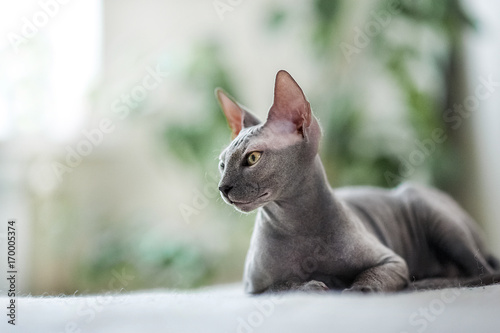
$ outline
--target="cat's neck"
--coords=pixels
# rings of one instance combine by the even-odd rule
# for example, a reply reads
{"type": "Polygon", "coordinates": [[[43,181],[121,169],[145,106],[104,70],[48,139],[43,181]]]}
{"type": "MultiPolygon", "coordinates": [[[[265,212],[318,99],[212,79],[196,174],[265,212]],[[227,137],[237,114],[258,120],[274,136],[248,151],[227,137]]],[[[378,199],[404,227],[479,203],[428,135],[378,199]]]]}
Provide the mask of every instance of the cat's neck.
{"type": "Polygon", "coordinates": [[[335,197],[328,183],[324,169],[319,156],[316,157],[310,168],[300,181],[277,200],[270,203],[260,209],[260,215],[261,223],[265,223],[276,232],[281,234],[298,235],[316,235],[321,233],[330,232],[341,223],[346,220],[346,213],[341,202],[335,197]]]}

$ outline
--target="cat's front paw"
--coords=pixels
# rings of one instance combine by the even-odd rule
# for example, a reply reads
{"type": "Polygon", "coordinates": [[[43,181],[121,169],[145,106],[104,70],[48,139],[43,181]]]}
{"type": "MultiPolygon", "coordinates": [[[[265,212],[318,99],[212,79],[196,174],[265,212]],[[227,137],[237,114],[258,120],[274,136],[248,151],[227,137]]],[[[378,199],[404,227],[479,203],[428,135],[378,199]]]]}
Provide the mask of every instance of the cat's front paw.
{"type": "Polygon", "coordinates": [[[312,280],[302,285],[298,288],[298,290],[303,291],[313,291],[317,292],[330,290],[329,289],[325,283],[324,283],[320,281],[312,280]]]}
{"type": "Polygon", "coordinates": [[[345,289],[341,292],[344,294],[345,292],[346,294],[351,293],[373,293],[381,291],[378,288],[369,286],[357,285],[359,286],[353,286],[350,288],[345,289]]]}

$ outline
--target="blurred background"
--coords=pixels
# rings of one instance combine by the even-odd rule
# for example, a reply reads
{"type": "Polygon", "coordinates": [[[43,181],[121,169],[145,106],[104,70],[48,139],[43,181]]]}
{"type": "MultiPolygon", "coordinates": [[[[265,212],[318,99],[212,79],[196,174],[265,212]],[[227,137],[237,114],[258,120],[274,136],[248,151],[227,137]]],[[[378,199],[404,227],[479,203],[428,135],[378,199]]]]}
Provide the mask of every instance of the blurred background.
{"type": "MultiPolygon", "coordinates": [[[[82,293],[153,288],[190,288],[240,280],[255,214],[243,215],[223,203],[218,194],[217,156],[231,136],[212,91],[219,85],[264,120],[272,100],[274,77],[279,69],[287,69],[302,87],[324,129],[321,153],[332,186],[368,184],[392,188],[404,180],[437,186],[454,196],[484,228],[488,243],[500,256],[500,153],[500,20],[499,1],[363,0],[264,1],[208,0],[204,1],[116,0],[25,0],[0,4],[0,267],[6,272],[6,236],[8,219],[17,219],[18,291],[35,294],[82,293]]],[[[6,291],[6,279],[0,279],[0,290],[6,291]]]]}

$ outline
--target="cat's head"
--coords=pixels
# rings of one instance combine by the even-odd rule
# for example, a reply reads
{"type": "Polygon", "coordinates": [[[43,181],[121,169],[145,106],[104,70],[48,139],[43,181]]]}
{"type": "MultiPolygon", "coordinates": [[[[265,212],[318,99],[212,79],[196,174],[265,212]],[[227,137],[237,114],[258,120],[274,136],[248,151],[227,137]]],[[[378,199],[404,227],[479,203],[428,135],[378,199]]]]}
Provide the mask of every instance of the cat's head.
{"type": "Polygon", "coordinates": [[[220,194],[226,202],[233,205],[240,211],[249,212],[272,201],[276,201],[287,196],[296,195],[293,188],[304,179],[304,175],[311,166],[317,154],[321,131],[318,123],[311,111],[310,105],[299,86],[287,72],[282,70],[277,73],[274,94],[274,101],[269,111],[266,122],[262,122],[256,117],[236,102],[220,89],[216,89],[216,94],[233,134],[233,142],[220,154],[219,169],[222,175],[219,185],[220,194]]]}

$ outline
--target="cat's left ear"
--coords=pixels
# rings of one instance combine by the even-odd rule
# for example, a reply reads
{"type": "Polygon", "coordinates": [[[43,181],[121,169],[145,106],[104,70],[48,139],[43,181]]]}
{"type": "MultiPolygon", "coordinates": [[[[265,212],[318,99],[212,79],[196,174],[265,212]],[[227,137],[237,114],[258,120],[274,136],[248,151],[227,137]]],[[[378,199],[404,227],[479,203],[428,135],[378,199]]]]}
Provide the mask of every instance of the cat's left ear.
{"type": "Polygon", "coordinates": [[[260,120],[258,118],[248,111],[247,111],[236,102],[224,91],[220,88],[216,88],[215,93],[217,98],[225,115],[229,125],[232,131],[232,140],[236,137],[242,129],[260,124],[260,120]]]}

